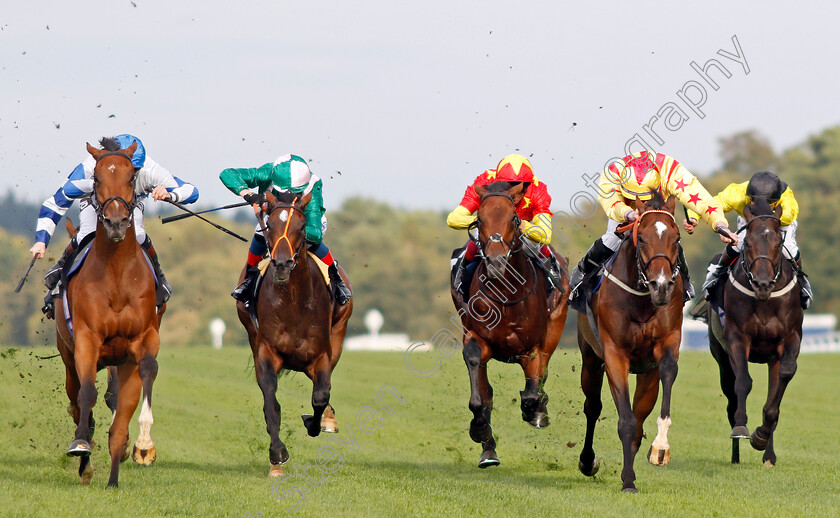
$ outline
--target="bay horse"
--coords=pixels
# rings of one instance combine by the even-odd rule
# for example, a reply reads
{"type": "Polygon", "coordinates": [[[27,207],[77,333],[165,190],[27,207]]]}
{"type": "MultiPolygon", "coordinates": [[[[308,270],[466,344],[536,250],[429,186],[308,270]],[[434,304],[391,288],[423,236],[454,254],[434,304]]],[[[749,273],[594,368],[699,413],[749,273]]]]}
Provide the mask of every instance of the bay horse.
{"type": "MultiPolygon", "coordinates": [[[[267,204],[255,209],[261,222],[266,220],[265,235],[270,251],[270,262],[261,283],[256,305],[257,322],[253,320],[243,302],[237,302],[238,317],[247,331],[254,361],[256,379],[263,395],[263,409],[270,441],[269,454],[269,476],[278,477],[284,474],[281,466],[289,459],[288,450],[279,437],[280,406],[276,398],[278,374],[282,369],[305,373],[313,383],[312,399],[313,415],[301,416],[308,434],[315,438],[321,431],[338,432],[334,412],[330,405],[331,375],[341,355],[348,320],[352,312],[352,300],[343,307],[332,299],[326,282],[316,261],[308,255],[305,234],[305,209],[312,197],[286,193],[273,194],[266,192],[267,204]]],[[[350,286],[346,273],[339,266],[339,271],[346,284],[350,286]]],[[[245,278],[244,268],[239,281],[245,278]]]]}
{"type": "Polygon", "coordinates": [[[133,232],[133,210],[137,203],[135,192],[136,172],[131,162],[137,143],[124,150],[113,139],[101,139],[104,150],[87,145],[87,150],[96,160],[91,201],[96,208],[98,222],[91,247],[79,271],[67,284],[67,309],[61,297],[56,298],[57,347],[66,366],[66,391],[70,402],[68,409],[77,425],[74,439],[67,450],[67,455],[80,457],[79,475],[83,484],[88,484],[93,476],[93,468],[90,461],[91,445],[95,424],[92,412],[97,396],[96,373],[107,366],[111,375],[106,400],[114,412],[109,434],[111,465],[108,487],[118,487],[119,464],[128,457],[128,424],[138,404],[142,387],[143,405],[139,418],[140,433],[133,450],[133,460],[148,466],[156,459],[156,448],[149,434],[153,419],[151,403],[152,387],[158,371],[159,328],[165,305],[156,310],[155,277],[133,232]],[[69,314],[71,325],[64,317],[69,314]]]}
{"type": "Polygon", "coordinates": [[[452,287],[451,293],[464,327],[463,356],[469,374],[471,394],[468,407],[473,413],[469,431],[470,438],[483,446],[478,468],[500,465],[490,423],[493,406],[493,390],[488,380],[487,365],[490,359],[508,363],[520,363],[526,378],[525,389],[520,392],[522,419],[538,429],[550,425],[546,407],[548,399],[544,389],[549,361],[562,335],[568,308],[566,302],[570,293],[566,259],[555,253],[560,265],[564,292],[554,291],[549,302],[547,278],[536,270],[524,247],[533,246],[522,233],[516,208],[524,195],[525,186],[521,183],[496,182],[487,186],[474,186],[481,199],[475,224],[479,235],[475,239],[481,261],[471,281],[468,300],[464,300],[459,292],[452,287]]]}
{"type": "Polygon", "coordinates": [[[600,465],[593,449],[594,430],[602,409],[601,396],[603,377],[606,372],[612,396],[619,414],[618,433],[623,449],[622,491],[636,493],[634,463],[635,456],[641,444],[644,422],[656,403],[661,381],[663,394],[660,415],[657,420],[658,432],[647,457],[652,464],[661,466],[670,463],[670,451],[667,436],[671,423],[670,410],[672,387],[677,375],[683,313],[683,282],[679,272],[679,248],[680,232],[674,217],[675,199],[670,196],[666,202],[658,191],[645,203],[636,198],[634,207],[640,214],[634,222],[619,227],[618,232],[632,231],[631,237],[626,237],[604,277],[600,290],[593,294],[586,314],[578,313],[578,342],[582,355],[581,386],[585,396],[586,435],[578,466],[583,475],[594,476],[600,465]],[[628,376],[636,373],[636,387],[631,408],[628,376]]]}
{"type": "Polygon", "coordinates": [[[715,309],[710,309],[709,320],[710,349],[719,366],[721,387],[728,401],[727,416],[732,427],[732,463],[740,463],[739,438],[749,438],[752,448],[764,450],[763,461],[768,466],[776,465],[776,457],[773,445],[773,434],[778,422],[780,404],[786,388],[796,371],[802,333],[803,311],[801,307],[796,271],[791,261],[784,259],[781,226],[781,206],[773,209],[765,198],[756,198],[744,208],[746,234],[742,252],[732,267],[723,287],[724,321],[721,330],[721,319],[715,309]],[[750,435],[747,425],[746,400],[753,384],[748,369],[748,362],[767,364],[769,376],[767,399],[763,409],[763,423],[750,435]]]}

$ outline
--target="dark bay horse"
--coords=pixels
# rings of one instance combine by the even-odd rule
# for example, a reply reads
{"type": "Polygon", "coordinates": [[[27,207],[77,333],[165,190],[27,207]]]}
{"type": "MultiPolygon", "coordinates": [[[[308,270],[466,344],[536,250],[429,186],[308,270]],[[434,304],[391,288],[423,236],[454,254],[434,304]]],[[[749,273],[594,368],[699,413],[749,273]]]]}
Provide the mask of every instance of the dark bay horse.
{"type": "MultiPolygon", "coordinates": [[[[280,406],[276,398],[278,372],[284,369],[305,373],[313,383],[312,401],[313,415],[302,415],[309,436],[316,437],[322,431],[337,432],[334,413],[330,405],[331,375],[341,355],[348,320],[352,312],[353,302],[343,306],[332,300],[328,286],[315,260],[307,252],[304,209],[312,197],[284,193],[274,196],[269,191],[267,207],[258,208],[260,221],[267,214],[265,236],[271,251],[270,259],[257,300],[257,326],[242,302],[237,303],[238,315],[248,334],[254,360],[256,378],[263,395],[265,419],[270,440],[269,455],[270,465],[269,476],[279,477],[285,474],[280,466],[290,458],[287,449],[279,437],[280,406]]],[[[345,272],[339,267],[346,284],[351,286],[345,272]]],[[[244,279],[244,269],[239,282],[244,279]]]]}
{"type": "Polygon", "coordinates": [[[773,434],[778,422],[780,404],[787,386],[797,369],[797,361],[802,333],[803,311],[801,307],[796,272],[791,261],[784,259],[780,218],[782,206],[773,211],[766,199],[756,198],[751,205],[745,206],[746,232],[743,249],[724,284],[724,321],[721,334],[721,319],[713,308],[709,312],[709,335],[711,352],[719,365],[722,389],[728,401],[727,414],[732,430],[732,463],[739,463],[739,439],[749,437],[753,448],[764,451],[763,460],[767,466],[775,465],[776,457],[773,445],[773,434]],[[766,404],[763,409],[763,423],[750,435],[747,428],[746,399],[752,387],[752,381],[748,369],[748,362],[768,364],[769,382],[766,404]]]}
{"type": "Polygon", "coordinates": [[[680,232],[674,218],[675,200],[671,196],[666,203],[659,192],[655,192],[653,198],[644,204],[636,199],[635,208],[641,213],[634,223],[620,227],[619,231],[632,230],[632,236],[625,239],[599,291],[592,295],[590,314],[578,314],[578,341],[582,356],[581,384],[585,397],[584,411],[587,421],[585,442],[580,457],[579,469],[585,475],[592,476],[599,470],[599,462],[592,447],[595,426],[602,410],[601,389],[605,370],[619,416],[618,433],[623,447],[624,465],[621,475],[624,491],[636,493],[634,459],[641,444],[644,422],[656,403],[661,381],[663,393],[660,416],[657,420],[658,431],[647,459],[654,465],[665,465],[671,460],[667,434],[671,424],[670,409],[672,386],[677,375],[683,313],[683,290],[678,261],[680,232]],[[631,408],[628,376],[631,372],[637,374],[635,394],[631,408]]]}
{"type": "Polygon", "coordinates": [[[483,445],[478,467],[483,468],[500,464],[490,422],[493,405],[493,390],[487,377],[487,364],[491,358],[508,363],[520,363],[526,378],[525,390],[520,392],[522,419],[538,429],[549,425],[546,407],[548,398],[544,391],[548,363],[562,335],[568,308],[566,301],[570,292],[565,258],[555,254],[562,268],[564,294],[554,291],[549,312],[548,281],[535,267],[525,251],[525,246],[533,246],[521,232],[516,207],[524,195],[524,185],[498,182],[485,187],[475,186],[481,202],[477,212],[478,248],[481,261],[472,279],[469,300],[465,301],[454,287],[451,293],[464,327],[463,355],[469,374],[471,393],[469,407],[473,414],[469,433],[472,440],[483,445]]]}
{"type": "Polygon", "coordinates": [[[140,417],[140,434],[134,446],[133,459],[140,464],[149,465],[156,459],[156,450],[149,434],[153,419],[151,404],[152,387],[158,370],[156,358],[160,341],[158,331],[165,306],[157,312],[154,275],[135,237],[133,218],[136,173],[131,161],[137,143],[123,150],[112,139],[102,139],[103,150],[87,145],[88,152],[97,160],[93,180],[93,201],[98,217],[97,227],[91,248],[79,272],[70,280],[67,290],[68,312],[72,319],[72,331],[64,317],[65,305],[61,298],[56,299],[57,346],[66,367],[66,391],[70,401],[69,410],[77,426],[74,440],[66,451],[68,455],[80,457],[79,475],[83,484],[89,484],[94,470],[90,462],[91,444],[95,423],[91,412],[97,397],[96,372],[107,366],[119,383],[109,382],[112,406],[114,385],[118,386],[114,416],[109,432],[109,450],[112,462],[108,486],[118,487],[119,463],[126,458],[129,437],[128,424],[137,406],[142,389],[144,397],[140,417]]]}

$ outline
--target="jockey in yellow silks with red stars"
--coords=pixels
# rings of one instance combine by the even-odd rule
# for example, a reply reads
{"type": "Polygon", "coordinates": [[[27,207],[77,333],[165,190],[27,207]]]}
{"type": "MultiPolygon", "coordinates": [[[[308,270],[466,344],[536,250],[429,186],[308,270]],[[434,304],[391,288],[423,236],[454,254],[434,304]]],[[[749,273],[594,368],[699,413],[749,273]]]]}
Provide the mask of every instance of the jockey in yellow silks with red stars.
{"type": "MultiPolygon", "coordinates": [[[[606,260],[619,249],[622,241],[615,232],[619,225],[636,220],[640,214],[631,206],[637,197],[642,201],[652,198],[651,191],[658,190],[666,199],[673,195],[684,205],[696,213],[714,229],[722,233],[721,238],[726,243],[737,243],[737,237],[729,230],[727,221],[719,204],[687,169],[675,159],[665,154],[642,151],[627,156],[613,163],[602,172],[599,181],[600,203],[609,218],[606,233],[594,243],[572,273],[571,284],[573,290],[577,289],[585,275],[601,267],[606,260]]],[[[693,289],[687,276],[688,270],[684,267],[680,269],[685,275],[685,288],[688,297],[693,296],[693,289]]],[[[685,261],[680,250],[681,261],[685,261]]]]}
{"type": "MultiPolygon", "coordinates": [[[[544,182],[540,181],[533,173],[533,168],[529,160],[521,155],[513,154],[503,158],[495,169],[488,169],[476,177],[475,181],[467,187],[459,206],[447,216],[447,226],[457,230],[467,229],[476,219],[476,212],[482,200],[475,191],[475,186],[483,186],[498,182],[521,183],[526,184],[523,198],[516,207],[516,212],[522,222],[520,228],[523,235],[538,246],[541,257],[550,259],[551,266],[545,272],[553,288],[562,286],[559,268],[549,246],[552,235],[551,223],[552,213],[550,209],[551,197],[544,182]]],[[[477,266],[476,255],[478,250],[474,240],[468,240],[463,260],[459,262],[453,285],[466,296],[465,292],[472,274],[477,266]]],[[[533,247],[524,247],[528,250],[533,247]]]]}

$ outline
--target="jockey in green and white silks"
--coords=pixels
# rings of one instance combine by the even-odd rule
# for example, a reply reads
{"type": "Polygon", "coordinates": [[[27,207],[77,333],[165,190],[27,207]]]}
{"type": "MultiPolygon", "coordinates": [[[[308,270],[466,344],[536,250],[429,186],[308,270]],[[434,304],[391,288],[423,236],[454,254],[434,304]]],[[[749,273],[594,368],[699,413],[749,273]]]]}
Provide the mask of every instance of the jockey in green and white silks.
{"type": "MultiPolygon", "coordinates": [[[[336,297],[340,305],[345,305],[352,295],[338,272],[337,264],[328,248],[322,241],[327,225],[323,203],[321,178],[311,172],[305,160],[299,156],[288,154],[256,168],[228,168],[221,172],[220,178],[224,185],[232,192],[243,197],[247,202],[260,204],[264,201],[263,193],[269,190],[297,193],[305,196],[311,194],[312,198],[304,210],[306,239],[309,244],[309,250],[328,266],[330,281],[335,286],[336,297]]],[[[252,289],[259,274],[258,263],[268,251],[267,243],[261,225],[257,224],[248,254],[246,276],[243,282],[232,291],[232,296],[248,305],[253,295],[252,289]]]]}

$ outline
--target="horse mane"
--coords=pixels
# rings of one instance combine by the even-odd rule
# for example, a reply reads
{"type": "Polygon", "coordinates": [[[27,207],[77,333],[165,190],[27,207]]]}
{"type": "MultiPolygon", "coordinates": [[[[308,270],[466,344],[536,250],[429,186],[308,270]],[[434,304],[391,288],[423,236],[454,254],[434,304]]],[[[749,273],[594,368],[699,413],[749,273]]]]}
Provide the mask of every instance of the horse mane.
{"type": "Polygon", "coordinates": [[[293,204],[297,198],[298,201],[304,197],[301,193],[287,192],[280,192],[274,191],[272,194],[274,195],[278,203],[287,204],[293,204]]]}
{"type": "Polygon", "coordinates": [[[771,205],[766,197],[755,197],[750,205],[750,208],[754,216],[764,216],[775,215],[775,212],[771,205]]]}
{"type": "Polygon", "coordinates": [[[650,190],[652,197],[646,204],[646,208],[652,210],[662,210],[666,208],[666,202],[662,193],[658,190],[650,190]]]}
{"type": "Polygon", "coordinates": [[[505,192],[515,186],[519,184],[523,184],[523,193],[527,187],[527,182],[516,182],[498,181],[485,185],[484,188],[489,192],[496,193],[505,192]]]}
{"type": "Polygon", "coordinates": [[[121,148],[120,144],[117,142],[115,138],[111,137],[104,137],[100,139],[99,143],[102,148],[107,151],[119,151],[121,148]]]}

